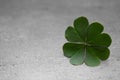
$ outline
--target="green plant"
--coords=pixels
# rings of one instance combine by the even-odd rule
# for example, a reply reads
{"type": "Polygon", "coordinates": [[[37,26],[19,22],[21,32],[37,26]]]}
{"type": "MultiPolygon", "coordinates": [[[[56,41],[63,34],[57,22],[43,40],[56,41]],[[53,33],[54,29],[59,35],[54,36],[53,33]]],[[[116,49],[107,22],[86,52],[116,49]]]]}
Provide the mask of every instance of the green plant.
{"type": "Polygon", "coordinates": [[[65,38],[70,42],[68,42],[63,45],[63,49],[64,55],[65,56],[69,58],[71,58],[70,61],[71,64],[75,65],[79,65],[84,63],[89,66],[97,66],[99,65],[101,60],[105,60],[108,59],[110,52],[110,50],[108,48],[110,45],[112,41],[110,36],[108,34],[104,33],[102,33],[104,28],[100,23],[96,22],[93,23],[89,25],[89,23],[87,19],[88,18],[81,16],[83,17],[80,17],[74,20],[74,24],[73,22],[74,27],[70,26],[66,29],[65,34],[65,38]]]}

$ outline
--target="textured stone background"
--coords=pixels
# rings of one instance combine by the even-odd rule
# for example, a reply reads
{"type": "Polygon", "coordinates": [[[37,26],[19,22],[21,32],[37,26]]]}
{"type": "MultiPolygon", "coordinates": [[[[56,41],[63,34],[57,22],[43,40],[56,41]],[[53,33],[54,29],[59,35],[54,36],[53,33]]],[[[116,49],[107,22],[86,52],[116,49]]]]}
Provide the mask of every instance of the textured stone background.
{"type": "Polygon", "coordinates": [[[120,7],[120,0],[0,0],[0,80],[119,80],[120,76],[120,7]],[[78,66],[74,66],[70,64],[68,58],[64,57],[63,54],[62,50],[62,46],[66,41],[64,37],[64,32],[68,25],[72,25],[73,20],[80,16],[86,16],[91,21],[89,22],[97,21],[102,23],[105,27],[105,32],[109,33],[111,36],[113,40],[113,42],[110,48],[111,52],[111,54],[110,58],[106,61],[102,62],[100,66],[96,67],[89,67],[83,64],[84,65],[78,66]]]}

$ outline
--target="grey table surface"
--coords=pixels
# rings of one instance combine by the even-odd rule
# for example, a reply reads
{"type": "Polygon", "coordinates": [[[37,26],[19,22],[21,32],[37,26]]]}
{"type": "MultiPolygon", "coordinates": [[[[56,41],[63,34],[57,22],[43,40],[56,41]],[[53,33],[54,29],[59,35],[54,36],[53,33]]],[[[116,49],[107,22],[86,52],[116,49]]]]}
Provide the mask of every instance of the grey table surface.
{"type": "Polygon", "coordinates": [[[0,0],[0,80],[119,80],[120,76],[120,7],[120,0],[0,0]],[[101,22],[105,27],[105,32],[109,33],[111,36],[113,41],[111,47],[110,46],[111,54],[108,60],[101,63],[101,65],[97,67],[89,67],[84,64],[79,66],[74,66],[69,63],[69,59],[63,56],[62,46],[66,41],[64,37],[64,33],[67,26],[72,25],[73,20],[80,16],[85,16],[89,18],[90,23],[95,21],[101,22]]]}

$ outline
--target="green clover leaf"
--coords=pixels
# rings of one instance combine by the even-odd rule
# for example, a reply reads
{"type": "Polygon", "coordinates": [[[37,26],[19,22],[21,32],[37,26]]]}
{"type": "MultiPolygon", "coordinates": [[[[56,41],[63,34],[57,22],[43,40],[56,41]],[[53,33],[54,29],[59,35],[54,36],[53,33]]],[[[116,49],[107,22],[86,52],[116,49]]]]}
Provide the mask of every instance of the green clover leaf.
{"type": "Polygon", "coordinates": [[[66,29],[65,34],[65,38],[70,42],[68,42],[63,45],[63,49],[64,55],[65,56],[69,58],[70,58],[70,63],[74,65],[79,65],[84,63],[89,66],[97,66],[99,65],[101,60],[107,60],[110,54],[110,50],[108,48],[110,45],[112,41],[110,36],[108,34],[104,33],[102,33],[104,28],[100,23],[96,22],[93,23],[89,25],[89,23],[87,19],[88,18],[81,16],[83,17],[80,17],[74,20],[74,24],[73,22],[74,27],[70,26],[66,29]]]}

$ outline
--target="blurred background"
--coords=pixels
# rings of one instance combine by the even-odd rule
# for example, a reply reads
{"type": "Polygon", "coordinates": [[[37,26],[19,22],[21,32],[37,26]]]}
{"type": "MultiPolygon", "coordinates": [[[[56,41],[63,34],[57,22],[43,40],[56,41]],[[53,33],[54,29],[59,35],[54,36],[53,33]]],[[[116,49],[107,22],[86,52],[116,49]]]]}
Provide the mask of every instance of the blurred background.
{"type": "Polygon", "coordinates": [[[55,80],[119,80],[120,76],[120,63],[120,44],[120,7],[120,0],[0,0],[0,80],[55,80]],[[66,41],[64,37],[64,33],[67,26],[72,25],[73,25],[73,20],[80,16],[85,16],[88,18],[90,23],[98,21],[104,25],[104,31],[110,34],[113,40],[112,44],[110,48],[111,52],[110,58],[106,61],[102,62],[100,66],[92,68],[93,67],[89,67],[84,64],[79,66],[74,66],[69,63],[69,59],[63,56],[62,46],[66,41]]]}

